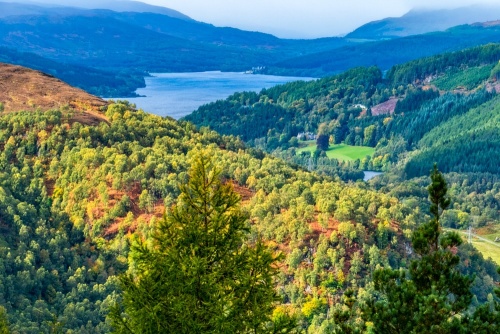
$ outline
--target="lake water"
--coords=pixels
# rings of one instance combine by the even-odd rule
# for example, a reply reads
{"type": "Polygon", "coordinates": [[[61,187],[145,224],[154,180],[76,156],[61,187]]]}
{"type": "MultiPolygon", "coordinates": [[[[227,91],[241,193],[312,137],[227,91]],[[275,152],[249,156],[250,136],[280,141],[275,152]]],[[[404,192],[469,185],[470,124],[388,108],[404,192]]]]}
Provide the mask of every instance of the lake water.
{"type": "Polygon", "coordinates": [[[383,174],[382,172],[368,171],[364,171],[364,176],[363,180],[366,181],[368,181],[376,176],[383,174]]]}
{"type": "Polygon", "coordinates": [[[299,80],[311,80],[314,78],[293,77],[245,74],[240,72],[225,72],[214,71],[210,72],[172,73],[152,73],[150,77],[145,77],[146,87],[137,90],[136,93],[146,97],[130,98],[112,98],[115,100],[121,99],[129,101],[145,111],[162,116],[169,116],[178,119],[192,112],[202,105],[207,103],[226,98],[235,92],[248,91],[253,91],[258,92],[264,88],[269,88],[276,85],[299,80]]]}

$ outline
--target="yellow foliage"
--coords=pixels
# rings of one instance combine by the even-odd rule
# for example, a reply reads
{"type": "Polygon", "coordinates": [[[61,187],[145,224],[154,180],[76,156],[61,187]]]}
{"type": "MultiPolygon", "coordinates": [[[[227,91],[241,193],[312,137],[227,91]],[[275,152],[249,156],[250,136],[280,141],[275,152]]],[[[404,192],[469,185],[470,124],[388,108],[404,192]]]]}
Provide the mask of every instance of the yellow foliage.
{"type": "Polygon", "coordinates": [[[306,317],[310,317],[315,314],[321,312],[323,308],[327,305],[326,299],[322,298],[313,298],[304,304],[302,308],[302,312],[306,317]]]}

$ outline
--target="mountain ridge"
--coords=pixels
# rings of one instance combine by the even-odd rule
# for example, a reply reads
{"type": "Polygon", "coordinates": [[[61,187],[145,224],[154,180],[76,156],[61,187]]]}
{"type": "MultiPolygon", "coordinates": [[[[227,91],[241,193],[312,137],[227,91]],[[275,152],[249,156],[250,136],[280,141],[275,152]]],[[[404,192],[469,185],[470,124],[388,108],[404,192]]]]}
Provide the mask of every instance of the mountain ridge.
{"type": "Polygon", "coordinates": [[[16,15],[38,15],[60,10],[69,10],[66,8],[81,9],[106,9],[118,12],[142,12],[155,13],[164,15],[185,20],[194,20],[179,11],[161,6],[156,6],[137,1],[108,0],[104,1],[94,0],[84,0],[86,1],[73,0],[69,6],[66,1],[48,1],[44,3],[35,1],[22,1],[0,2],[0,17],[16,15]]]}

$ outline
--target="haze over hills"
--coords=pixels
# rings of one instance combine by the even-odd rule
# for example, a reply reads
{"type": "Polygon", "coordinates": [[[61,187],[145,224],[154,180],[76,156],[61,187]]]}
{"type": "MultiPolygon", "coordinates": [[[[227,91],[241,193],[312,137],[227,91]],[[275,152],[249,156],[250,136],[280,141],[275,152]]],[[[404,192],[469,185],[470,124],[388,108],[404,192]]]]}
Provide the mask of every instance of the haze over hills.
{"type": "MultiPolygon", "coordinates": [[[[279,59],[330,49],[346,44],[346,40],[339,38],[329,38],[313,40],[282,40],[271,35],[254,32],[247,32],[231,28],[218,28],[209,24],[152,13],[125,12],[121,13],[108,10],[90,10],[62,7],[51,9],[40,7],[39,14],[21,15],[10,15],[0,20],[0,45],[23,52],[35,53],[43,57],[63,63],[92,67],[107,71],[116,71],[130,73],[131,69],[144,72],[177,72],[214,70],[233,71],[242,71],[272,63],[279,59]]],[[[33,5],[26,5],[28,11],[33,12],[33,5]]]]}
{"type": "Polygon", "coordinates": [[[438,31],[442,31],[455,26],[466,24],[470,24],[478,22],[493,21],[500,19],[500,6],[475,5],[471,6],[452,9],[431,10],[421,9],[412,10],[401,17],[393,17],[366,23],[344,37],[348,38],[366,40],[379,40],[395,38],[421,34],[438,31]]]}
{"type": "Polygon", "coordinates": [[[91,9],[107,9],[119,12],[143,12],[154,13],[186,20],[193,20],[186,15],[175,10],[165,7],[150,5],[142,2],[136,1],[108,0],[109,1],[91,0],[73,0],[69,3],[68,1],[30,1],[26,0],[24,1],[6,1],[1,5],[2,11],[0,13],[0,17],[12,15],[31,15],[46,14],[50,11],[54,11],[59,7],[69,7],[91,9]]]}
{"type": "Polygon", "coordinates": [[[284,60],[276,63],[267,68],[268,73],[304,75],[308,72],[310,76],[321,77],[336,74],[357,66],[376,66],[383,70],[387,70],[393,66],[415,59],[445,52],[456,51],[464,48],[491,43],[500,42],[500,26],[496,24],[475,24],[471,25],[463,25],[447,29],[443,32],[435,32],[385,40],[348,45],[335,49],[284,60]]]}

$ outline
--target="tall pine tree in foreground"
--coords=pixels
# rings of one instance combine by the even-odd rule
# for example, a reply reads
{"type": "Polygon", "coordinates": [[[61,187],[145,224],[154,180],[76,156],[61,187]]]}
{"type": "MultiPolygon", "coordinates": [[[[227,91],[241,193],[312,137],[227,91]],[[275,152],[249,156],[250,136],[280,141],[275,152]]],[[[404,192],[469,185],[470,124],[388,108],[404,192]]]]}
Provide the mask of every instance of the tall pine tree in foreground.
{"type": "Polygon", "coordinates": [[[446,196],[447,190],[447,185],[442,175],[435,164],[431,174],[431,183],[428,188],[431,205],[430,210],[433,217],[430,221],[420,226],[414,233],[412,240],[413,247],[418,258],[412,262],[408,271],[385,269],[379,270],[374,273],[374,283],[378,296],[369,302],[363,311],[367,321],[373,322],[373,330],[377,333],[454,333],[467,332],[464,321],[468,318],[464,313],[469,306],[472,296],[470,289],[472,278],[461,275],[458,271],[459,258],[453,250],[462,243],[460,236],[456,233],[443,233],[439,221],[443,211],[448,208],[450,201],[446,196]]]}
{"type": "Polygon", "coordinates": [[[121,305],[117,305],[109,314],[116,333],[257,333],[278,331],[269,319],[277,298],[273,286],[273,278],[276,273],[276,256],[259,242],[251,244],[247,241],[248,229],[248,218],[239,207],[240,198],[233,190],[231,185],[222,182],[218,171],[206,154],[196,158],[190,170],[188,183],[180,186],[181,194],[177,204],[167,214],[156,230],[152,247],[138,241],[133,250],[134,272],[121,277],[123,293],[121,305]]]}

